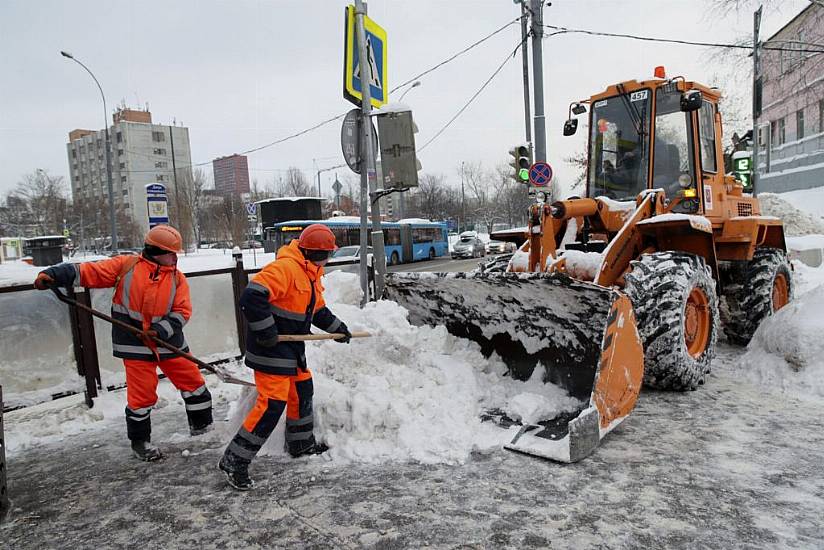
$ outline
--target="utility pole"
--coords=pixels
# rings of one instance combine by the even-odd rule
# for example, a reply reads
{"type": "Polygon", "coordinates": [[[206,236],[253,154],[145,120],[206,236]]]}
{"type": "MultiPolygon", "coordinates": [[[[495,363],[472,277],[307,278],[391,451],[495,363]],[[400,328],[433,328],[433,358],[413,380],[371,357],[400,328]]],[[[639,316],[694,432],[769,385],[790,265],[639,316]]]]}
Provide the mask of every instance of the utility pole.
{"type": "Polygon", "coordinates": [[[758,88],[759,72],[759,34],[761,18],[763,6],[759,6],[758,10],[754,12],[753,27],[753,88],[752,111],[752,119],[753,124],[752,131],[752,193],[754,196],[757,194],[760,181],[758,170],[758,117],[760,105],[759,105],[761,93],[758,88]]]}
{"type": "Polygon", "coordinates": [[[362,307],[369,299],[367,264],[367,226],[366,215],[367,207],[371,205],[372,219],[372,243],[375,262],[374,276],[376,297],[382,294],[384,284],[385,256],[383,237],[381,226],[379,201],[377,199],[377,178],[375,152],[372,146],[371,99],[370,83],[371,79],[371,65],[369,61],[364,24],[364,17],[367,11],[363,0],[355,0],[355,19],[356,37],[359,55],[361,94],[362,133],[361,150],[366,164],[361,169],[361,201],[360,276],[363,292],[362,307]]]}
{"type": "Polygon", "coordinates": [[[527,41],[528,35],[528,14],[525,0],[520,1],[522,17],[521,20],[521,31],[522,41],[521,45],[523,72],[524,97],[525,133],[525,138],[528,143],[532,141],[531,122],[530,96],[529,87],[529,70],[527,41]]]}
{"type": "Polygon", "coordinates": [[[180,229],[182,233],[184,232],[188,233],[188,228],[182,227],[182,218],[183,218],[178,187],[176,175],[176,166],[174,144],[172,126],[169,126],[170,144],[172,162],[173,168],[172,177],[172,181],[175,188],[175,201],[177,214],[178,218],[177,223],[178,229],[180,229]]]}
{"type": "MultiPolygon", "coordinates": [[[[543,34],[543,18],[542,14],[543,0],[530,0],[532,43],[533,73],[533,82],[535,101],[534,128],[535,142],[533,162],[546,162],[546,136],[544,107],[543,80],[542,42],[543,34]]],[[[552,201],[556,199],[553,192],[552,201]]]]}
{"type": "MultiPolygon", "coordinates": [[[[464,164],[466,163],[462,160],[461,167],[461,225],[463,226],[463,230],[466,231],[465,205],[465,200],[464,181],[465,177],[464,170],[464,164]]],[[[459,228],[459,234],[460,232],[460,226],[459,228]]]]}

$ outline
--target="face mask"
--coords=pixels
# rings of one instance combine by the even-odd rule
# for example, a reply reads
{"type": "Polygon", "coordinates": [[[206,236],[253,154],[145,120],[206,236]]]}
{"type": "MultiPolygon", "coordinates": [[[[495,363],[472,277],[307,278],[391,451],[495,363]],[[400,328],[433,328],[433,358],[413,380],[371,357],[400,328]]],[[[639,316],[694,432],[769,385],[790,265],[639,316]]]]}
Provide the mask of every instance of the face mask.
{"type": "Polygon", "coordinates": [[[158,264],[162,266],[172,266],[176,265],[177,261],[177,254],[171,252],[153,257],[158,264]]]}
{"type": "Polygon", "coordinates": [[[309,261],[316,265],[322,266],[327,262],[333,251],[323,250],[306,250],[304,253],[305,258],[309,261]]]}

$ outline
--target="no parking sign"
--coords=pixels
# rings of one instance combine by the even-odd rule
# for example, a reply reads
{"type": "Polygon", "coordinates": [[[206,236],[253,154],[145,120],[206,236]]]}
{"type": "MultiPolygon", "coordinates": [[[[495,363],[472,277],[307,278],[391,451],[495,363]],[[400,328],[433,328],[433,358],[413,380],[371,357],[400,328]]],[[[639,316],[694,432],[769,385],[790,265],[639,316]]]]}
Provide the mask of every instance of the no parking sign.
{"type": "Polygon", "coordinates": [[[550,165],[545,162],[536,162],[529,168],[529,184],[535,187],[545,187],[549,185],[553,175],[553,171],[550,165]]]}

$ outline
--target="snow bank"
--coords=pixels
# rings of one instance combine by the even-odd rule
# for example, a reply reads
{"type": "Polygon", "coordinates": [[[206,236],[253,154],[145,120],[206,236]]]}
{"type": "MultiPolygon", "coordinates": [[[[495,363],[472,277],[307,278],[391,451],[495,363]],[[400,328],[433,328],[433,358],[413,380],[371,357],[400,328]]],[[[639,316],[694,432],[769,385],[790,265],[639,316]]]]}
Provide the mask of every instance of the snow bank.
{"type": "Polygon", "coordinates": [[[760,325],[746,351],[736,364],[741,373],[763,387],[775,388],[785,393],[803,397],[824,397],[824,340],[821,336],[824,332],[824,269],[813,269],[794,261],[796,287],[794,300],[760,325]]]}
{"type": "MultiPolygon", "coordinates": [[[[424,463],[459,463],[468,459],[471,452],[496,448],[512,439],[518,428],[504,429],[480,420],[482,411],[499,408],[512,418],[532,422],[578,408],[580,403],[555,386],[542,384],[543,370],[538,368],[530,381],[519,382],[505,376],[506,366],[495,356],[486,360],[475,343],[451,336],[443,327],[414,327],[407,322],[407,312],[395,302],[383,301],[358,309],[360,294],[357,275],[335,271],[324,278],[327,302],[352,330],[368,330],[374,337],[353,340],[348,346],[329,341],[307,344],[307,359],[314,376],[316,435],[332,447],[328,454],[332,465],[354,462],[418,461],[424,463]]],[[[125,430],[122,418],[126,392],[103,393],[92,410],[71,398],[9,413],[5,420],[10,455],[46,441],[57,441],[80,432],[107,429],[125,430]]],[[[226,445],[254,402],[254,391],[221,383],[209,375],[208,383],[216,403],[229,403],[228,422],[218,422],[219,428],[205,436],[217,446],[226,445]]],[[[179,422],[166,422],[153,432],[153,441],[162,446],[167,441],[183,441],[188,437],[182,399],[166,380],[160,382],[158,409],[180,416],[179,422]]],[[[283,425],[282,421],[261,453],[279,455],[283,453],[283,425]]],[[[237,363],[227,368],[249,380],[253,371],[237,363]]]]}
{"type": "Polygon", "coordinates": [[[824,234],[824,223],[818,215],[812,215],[793,205],[790,201],[786,200],[787,194],[760,193],[758,196],[761,206],[762,215],[773,216],[783,220],[785,234],[791,236],[798,236],[814,234],[824,234]]]}

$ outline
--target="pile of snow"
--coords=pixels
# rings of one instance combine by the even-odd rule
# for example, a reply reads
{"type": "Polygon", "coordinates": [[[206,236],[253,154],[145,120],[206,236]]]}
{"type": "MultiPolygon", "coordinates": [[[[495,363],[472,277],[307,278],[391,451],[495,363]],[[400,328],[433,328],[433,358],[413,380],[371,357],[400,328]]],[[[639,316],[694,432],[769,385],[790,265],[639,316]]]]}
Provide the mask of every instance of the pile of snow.
{"type": "Polygon", "coordinates": [[[821,336],[824,331],[824,268],[810,268],[799,262],[794,262],[794,300],[773,315],[764,320],[755,333],[746,353],[737,361],[737,369],[745,376],[763,387],[777,389],[793,396],[824,397],[824,340],[821,336]]]}
{"type": "MultiPolygon", "coordinates": [[[[517,428],[504,429],[479,419],[485,409],[500,409],[512,418],[532,422],[579,408],[581,404],[556,386],[542,384],[543,369],[538,368],[530,381],[518,382],[505,375],[506,367],[497,357],[483,358],[478,344],[451,336],[443,327],[414,327],[407,322],[407,312],[395,302],[383,301],[358,309],[360,294],[357,275],[334,271],[324,278],[325,296],[331,308],[352,329],[372,332],[372,338],[354,339],[349,346],[330,341],[307,344],[307,359],[314,376],[316,435],[332,447],[328,454],[334,464],[345,464],[353,461],[371,463],[412,460],[427,463],[459,463],[468,459],[472,452],[498,448],[515,435],[517,428]]],[[[8,450],[11,455],[43,442],[59,440],[83,432],[108,429],[123,430],[124,391],[104,393],[91,410],[71,398],[9,413],[5,418],[8,450]]],[[[209,375],[208,383],[216,403],[229,403],[228,419],[206,437],[217,446],[226,445],[254,402],[255,392],[240,386],[222,384],[209,375]]],[[[173,407],[166,414],[180,414],[180,423],[164,423],[153,431],[153,443],[183,442],[188,437],[182,400],[166,379],[160,383],[158,409],[173,407]],[[169,424],[177,426],[169,433],[169,424]]],[[[283,425],[282,421],[261,453],[283,454],[283,425]]],[[[237,363],[227,368],[235,374],[251,381],[252,371],[237,363]]]]}
{"type": "Polygon", "coordinates": [[[820,216],[812,215],[798,208],[785,198],[786,194],[760,193],[758,196],[761,206],[761,214],[767,216],[773,216],[782,220],[784,227],[785,234],[789,236],[798,236],[816,234],[824,234],[824,223],[820,216]]]}

